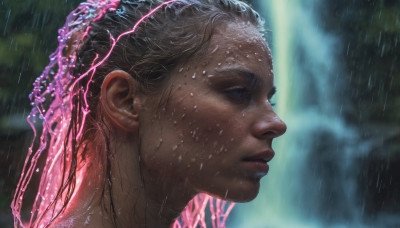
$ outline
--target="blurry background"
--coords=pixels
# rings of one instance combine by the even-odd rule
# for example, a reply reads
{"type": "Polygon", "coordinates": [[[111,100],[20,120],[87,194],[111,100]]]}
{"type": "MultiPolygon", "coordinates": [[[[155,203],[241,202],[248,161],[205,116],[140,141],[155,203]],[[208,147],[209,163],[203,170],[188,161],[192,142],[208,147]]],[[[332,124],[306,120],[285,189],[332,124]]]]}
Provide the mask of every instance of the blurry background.
{"type": "MultiPolygon", "coordinates": [[[[271,163],[270,172],[263,181],[259,197],[251,203],[236,205],[227,227],[400,227],[400,1],[396,0],[254,0],[250,1],[266,19],[266,36],[273,52],[276,81],[278,89],[277,111],[288,125],[288,132],[274,144],[276,155],[271,163]]],[[[30,110],[28,97],[34,80],[48,63],[48,57],[56,48],[57,29],[63,25],[66,15],[80,3],[76,0],[28,0],[22,1],[0,0],[0,223],[0,227],[12,227],[12,218],[9,205],[23,164],[32,133],[25,119],[30,110]]]]}

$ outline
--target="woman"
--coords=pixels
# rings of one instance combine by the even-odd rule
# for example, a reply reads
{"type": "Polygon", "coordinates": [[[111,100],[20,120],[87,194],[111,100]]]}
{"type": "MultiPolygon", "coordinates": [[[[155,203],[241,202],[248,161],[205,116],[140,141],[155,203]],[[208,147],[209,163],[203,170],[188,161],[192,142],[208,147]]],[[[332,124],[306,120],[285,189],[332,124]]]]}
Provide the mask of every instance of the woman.
{"type": "Polygon", "coordinates": [[[43,120],[43,130],[38,148],[32,146],[12,204],[16,226],[51,227],[186,227],[206,226],[204,209],[209,201],[213,226],[223,227],[227,216],[233,204],[224,213],[225,202],[218,199],[240,202],[250,201],[258,195],[260,178],[268,173],[267,162],[273,158],[272,140],[285,132],[286,126],[275,113],[270,102],[275,90],[273,78],[271,53],[260,31],[263,25],[259,15],[243,2],[235,0],[178,0],[166,1],[152,0],[126,1],[90,1],[83,3],[69,15],[65,26],[59,30],[60,46],[50,59],[50,64],[34,84],[35,88],[31,96],[34,108],[28,119],[34,121],[37,116],[43,120]],[[29,222],[22,222],[21,213],[23,194],[35,170],[40,173],[41,179],[29,222]],[[42,153],[48,156],[43,170],[36,169],[36,162],[42,153]]]}

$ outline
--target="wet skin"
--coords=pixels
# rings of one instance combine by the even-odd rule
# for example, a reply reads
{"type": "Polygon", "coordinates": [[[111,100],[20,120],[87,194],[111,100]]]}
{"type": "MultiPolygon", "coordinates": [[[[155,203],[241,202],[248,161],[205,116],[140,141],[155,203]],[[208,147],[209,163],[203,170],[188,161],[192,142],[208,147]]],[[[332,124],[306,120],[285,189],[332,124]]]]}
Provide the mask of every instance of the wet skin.
{"type": "Polygon", "coordinates": [[[271,53],[264,39],[255,26],[245,22],[235,22],[217,27],[211,41],[206,55],[192,60],[185,64],[178,66],[172,73],[162,96],[147,99],[141,113],[140,128],[142,167],[146,176],[162,184],[161,189],[184,189],[193,195],[202,192],[224,199],[242,202],[252,200],[258,194],[260,178],[268,173],[267,163],[274,155],[272,148],[272,140],[286,132],[286,126],[273,110],[270,100],[275,91],[273,77],[271,53]]]}
{"type": "Polygon", "coordinates": [[[106,159],[101,142],[102,136],[98,137],[100,141],[88,142],[88,150],[83,161],[78,161],[77,179],[81,180],[67,209],[55,222],[55,227],[114,227],[111,217],[109,205],[111,194],[117,215],[117,227],[170,227],[191,199],[198,193],[206,193],[224,199],[240,202],[250,201],[255,198],[259,190],[261,177],[267,174],[269,168],[266,164],[274,155],[272,148],[272,140],[286,132],[286,126],[274,111],[269,101],[275,91],[273,77],[271,53],[264,39],[255,26],[240,20],[216,26],[207,51],[204,56],[191,59],[186,63],[177,66],[170,74],[162,89],[154,94],[144,94],[137,90],[136,81],[128,73],[118,70],[109,73],[105,78],[101,87],[100,108],[110,132],[111,169],[112,193],[105,187],[105,172],[106,159]]]}

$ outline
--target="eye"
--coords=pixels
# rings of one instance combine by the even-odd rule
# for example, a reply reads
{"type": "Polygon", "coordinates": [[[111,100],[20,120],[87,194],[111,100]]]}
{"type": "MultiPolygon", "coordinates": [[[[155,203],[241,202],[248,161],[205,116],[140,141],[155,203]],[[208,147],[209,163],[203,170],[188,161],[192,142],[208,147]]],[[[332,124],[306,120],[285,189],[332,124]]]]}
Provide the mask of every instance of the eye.
{"type": "Polygon", "coordinates": [[[228,98],[234,101],[241,102],[248,101],[250,100],[252,95],[251,91],[247,88],[246,87],[238,86],[239,87],[234,87],[224,90],[225,95],[226,94],[228,98]]]}
{"type": "Polygon", "coordinates": [[[276,105],[276,96],[274,96],[272,95],[269,99],[268,97],[268,101],[270,105],[274,108],[276,105]]]}
{"type": "Polygon", "coordinates": [[[268,99],[268,101],[272,107],[275,107],[276,105],[276,103],[271,101],[271,99],[268,99]]]}

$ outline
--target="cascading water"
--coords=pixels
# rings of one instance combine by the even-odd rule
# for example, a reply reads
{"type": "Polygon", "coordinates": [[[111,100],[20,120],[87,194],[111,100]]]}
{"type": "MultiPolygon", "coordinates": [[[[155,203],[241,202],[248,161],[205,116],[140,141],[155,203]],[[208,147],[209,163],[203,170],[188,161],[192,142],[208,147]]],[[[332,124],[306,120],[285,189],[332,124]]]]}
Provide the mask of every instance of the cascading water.
{"type": "Polygon", "coordinates": [[[285,135],[274,141],[275,158],[270,162],[270,172],[264,179],[262,183],[259,196],[253,202],[246,204],[238,204],[233,213],[233,218],[228,227],[276,228],[311,227],[363,227],[360,222],[362,207],[355,193],[356,189],[355,180],[356,170],[351,170],[353,158],[362,154],[365,149],[356,139],[357,133],[347,126],[342,117],[342,111],[346,106],[346,101],[340,100],[343,80],[339,65],[335,64],[336,52],[342,47],[339,41],[322,30],[319,24],[321,15],[317,15],[319,0],[292,1],[288,0],[270,0],[260,2],[259,11],[263,13],[272,31],[267,33],[267,38],[272,40],[270,44],[274,58],[274,66],[275,80],[278,90],[277,97],[277,113],[286,122],[288,129],[285,135]]]}

